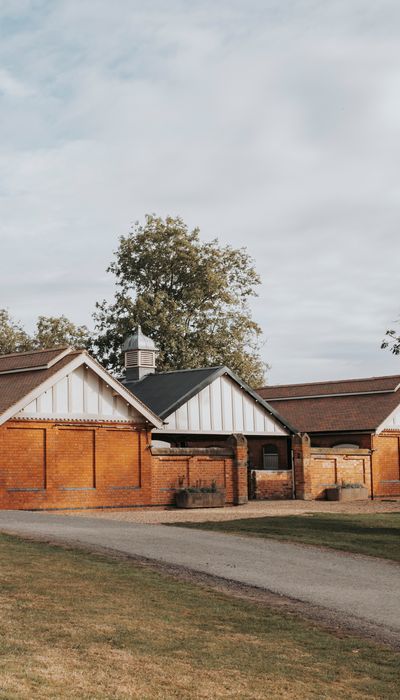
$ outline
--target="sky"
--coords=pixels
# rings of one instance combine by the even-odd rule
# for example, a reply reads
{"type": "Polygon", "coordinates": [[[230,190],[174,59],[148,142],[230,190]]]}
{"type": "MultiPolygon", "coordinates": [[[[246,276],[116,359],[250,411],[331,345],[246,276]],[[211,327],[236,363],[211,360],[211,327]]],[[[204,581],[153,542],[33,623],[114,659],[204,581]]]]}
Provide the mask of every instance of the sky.
{"type": "Polygon", "coordinates": [[[202,238],[248,249],[264,282],[251,308],[264,333],[263,357],[271,366],[268,383],[283,383],[400,373],[400,359],[379,349],[382,336],[400,315],[400,43],[400,3],[396,0],[187,0],[0,0],[0,304],[32,331],[37,315],[66,315],[76,323],[89,325],[96,300],[113,298],[113,278],[105,272],[122,235],[147,213],[180,215],[190,227],[199,226],[202,238]]]}

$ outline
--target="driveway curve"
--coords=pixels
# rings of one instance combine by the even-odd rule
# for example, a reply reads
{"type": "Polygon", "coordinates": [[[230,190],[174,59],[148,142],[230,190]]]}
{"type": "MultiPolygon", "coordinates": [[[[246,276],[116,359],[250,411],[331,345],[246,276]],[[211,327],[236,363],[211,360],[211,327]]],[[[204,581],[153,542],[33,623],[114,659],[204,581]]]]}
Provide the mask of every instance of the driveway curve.
{"type": "Polygon", "coordinates": [[[160,525],[137,524],[97,518],[55,515],[22,511],[0,511],[0,531],[18,535],[95,548],[105,548],[114,552],[153,560],[258,588],[323,608],[360,621],[389,633],[395,638],[400,639],[400,565],[388,561],[265,539],[248,538],[240,536],[160,525]]]}

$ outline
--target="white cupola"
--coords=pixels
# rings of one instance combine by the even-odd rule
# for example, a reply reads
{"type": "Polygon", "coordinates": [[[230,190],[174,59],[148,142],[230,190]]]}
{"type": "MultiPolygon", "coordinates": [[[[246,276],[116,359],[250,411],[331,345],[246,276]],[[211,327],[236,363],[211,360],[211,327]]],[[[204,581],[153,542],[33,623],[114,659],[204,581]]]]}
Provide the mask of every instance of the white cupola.
{"type": "Polygon", "coordinates": [[[123,344],[122,349],[124,353],[125,379],[125,383],[137,381],[141,379],[148,374],[155,373],[155,364],[157,349],[152,339],[144,335],[139,325],[135,332],[126,339],[123,344]]]}

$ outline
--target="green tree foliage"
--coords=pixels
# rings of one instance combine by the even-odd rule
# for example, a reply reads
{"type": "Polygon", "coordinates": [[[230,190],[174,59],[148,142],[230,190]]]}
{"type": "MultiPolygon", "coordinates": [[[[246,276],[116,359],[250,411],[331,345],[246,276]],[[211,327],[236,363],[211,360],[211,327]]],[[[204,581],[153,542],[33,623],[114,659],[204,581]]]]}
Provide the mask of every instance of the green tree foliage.
{"type": "Polygon", "coordinates": [[[86,325],[77,326],[63,315],[59,317],[53,317],[39,316],[33,340],[35,347],[40,348],[48,348],[66,345],[76,348],[85,348],[89,346],[90,342],[90,335],[86,325]]]}
{"type": "Polygon", "coordinates": [[[0,309],[0,354],[5,354],[32,349],[33,345],[32,340],[30,337],[25,331],[20,323],[11,317],[7,309],[0,309]]]}
{"type": "Polygon", "coordinates": [[[221,247],[216,240],[209,242],[200,241],[198,228],[190,232],[182,219],[169,217],[165,219],[147,214],[144,225],[136,223],[129,235],[121,236],[114,260],[108,269],[116,277],[116,293],[112,303],[103,302],[98,304],[94,316],[96,331],[94,341],[94,349],[100,362],[110,369],[120,371],[122,362],[121,343],[137,324],[154,340],[159,349],[157,367],[159,371],[226,364],[252,386],[262,385],[265,367],[260,357],[261,329],[251,317],[248,302],[249,298],[256,295],[255,289],[260,282],[252,260],[245,249],[236,249],[230,246],[221,247]]]}
{"type": "Polygon", "coordinates": [[[385,337],[381,344],[381,348],[384,349],[389,348],[391,352],[395,355],[400,355],[400,330],[390,329],[386,331],[385,337]]]}
{"type": "Polygon", "coordinates": [[[0,354],[5,354],[23,351],[56,347],[68,345],[77,348],[88,347],[90,344],[90,335],[86,326],[77,326],[70,321],[65,316],[53,317],[39,316],[36,325],[35,331],[31,336],[26,332],[20,323],[14,320],[6,309],[0,309],[0,354]]]}

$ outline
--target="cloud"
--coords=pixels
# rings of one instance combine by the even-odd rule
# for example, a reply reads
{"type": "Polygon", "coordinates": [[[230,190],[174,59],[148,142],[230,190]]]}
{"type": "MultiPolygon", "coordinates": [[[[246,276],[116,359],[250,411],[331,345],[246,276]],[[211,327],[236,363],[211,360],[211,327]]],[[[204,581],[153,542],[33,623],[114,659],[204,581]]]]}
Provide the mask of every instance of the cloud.
{"type": "Polygon", "coordinates": [[[398,181],[400,106],[397,96],[400,74],[398,51],[400,8],[396,2],[364,0],[344,1],[227,2],[212,3],[207,0],[138,3],[131,0],[119,0],[117,9],[107,1],[27,2],[0,5],[0,126],[3,137],[0,153],[0,302],[30,325],[39,313],[65,313],[78,322],[89,322],[95,300],[112,294],[112,280],[104,273],[120,235],[147,212],[181,214],[191,226],[199,225],[205,239],[218,236],[222,242],[248,246],[265,281],[253,309],[266,334],[265,358],[272,364],[271,381],[296,381],[399,371],[395,359],[378,349],[384,330],[400,312],[400,282],[398,273],[400,204],[398,181]]]}

